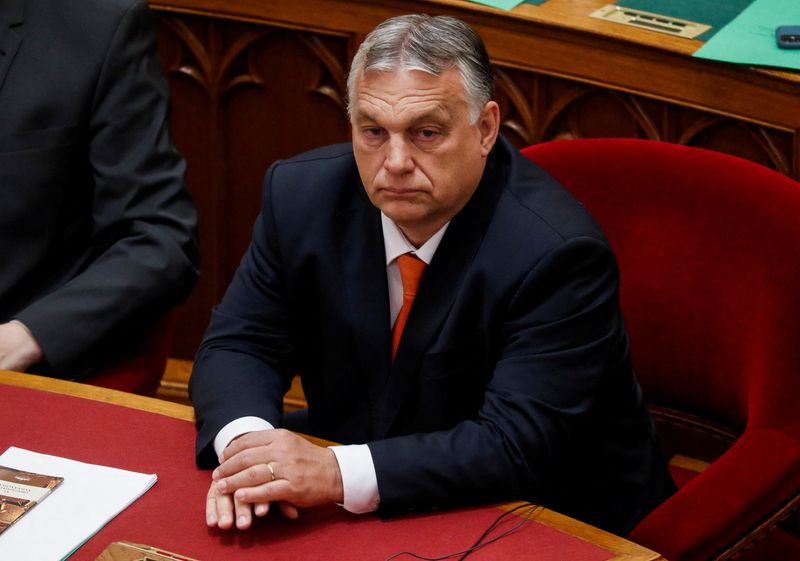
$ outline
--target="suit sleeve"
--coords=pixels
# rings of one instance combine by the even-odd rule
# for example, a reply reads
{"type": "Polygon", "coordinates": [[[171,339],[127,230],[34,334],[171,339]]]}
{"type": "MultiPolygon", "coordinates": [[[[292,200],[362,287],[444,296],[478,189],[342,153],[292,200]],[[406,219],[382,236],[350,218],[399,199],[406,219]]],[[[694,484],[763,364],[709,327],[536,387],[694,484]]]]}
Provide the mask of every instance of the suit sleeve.
{"type": "Polygon", "coordinates": [[[626,359],[627,340],[617,301],[618,272],[611,249],[592,237],[569,240],[549,252],[528,273],[504,313],[501,352],[496,361],[478,414],[449,430],[403,436],[368,443],[375,463],[381,501],[380,508],[383,513],[448,506],[460,503],[526,499],[539,500],[546,496],[548,484],[576,433],[584,435],[606,375],[626,359]]]}
{"type": "Polygon", "coordinates": [[[142,328],[188,295],[197,280],[199,259],[196,235],[196,212],[183,180],[184,162],[173,146],[168,131],[168,90],[157,55],[154,26],[145,2],[136,1],[118,20],[99,73],[89,118],[86,154],[94,183],[92,194],[92,257],[89,265],[70,281],[15,315],[29,328],[43,349],[47,362],[54,371],[90,367],[99,341],[135,326],[142,328]]]}
{"type": "Polygon", "coordinates": [[[296,371],[295,347],[287,312],[285,283],[280,273],[280,258],[271,210],[271,179],[277,166],[275,163],[266,174],[262,211],[255,223],[252,241],[221,303],[213,310],[210,324],[197,354],[190,380],[190,396],[195,409],[198,434],[196,442],[197,463],[200,468],[212,468],[217,462],[212,441],[223,426],[240,417],[255,416],[279,427],[283,408],[282,400],[296,371]]]}

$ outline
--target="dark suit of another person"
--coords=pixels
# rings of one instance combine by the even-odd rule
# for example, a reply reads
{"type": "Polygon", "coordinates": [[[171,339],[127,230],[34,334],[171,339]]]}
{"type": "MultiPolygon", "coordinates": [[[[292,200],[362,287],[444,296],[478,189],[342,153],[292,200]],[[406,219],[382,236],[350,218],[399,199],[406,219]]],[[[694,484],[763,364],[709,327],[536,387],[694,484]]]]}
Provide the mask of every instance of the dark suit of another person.
{"type": "Polygon", "coordinates": [[[42,348],[46,363],[35,366],[34,370],[71,377],[95,366],[101,359],[100,346],[113,355],[115,340],[134,334],[188,295],[197,278],[196,214],[183,180],[184,162],[172,145],[167,128],[168,92],[156,51],[154,27],[145,2],[138,0],[1,0],[0,5],[0,254],[0,323],[15,319],[26,325],[42,348]]]}
{"type": "Polygon", "coordinates": [[[390,360],[390,327],[385,256],[379,212],[366,197],[349,143],[324,148],[273,165],[265,178],[262,211],[254,229],[253,241],[222,303],[216,308],[191,379],[191,393],[198,417],[197,463],[203,468],[216,465],[212,442],[219,429],[233,419],[253,414],[280,427],[283,395],[294,373],[301,371],[312,434],[341,443],[368,443],[374,461],[383,513],[501,500],[529,499],[614,532],[624,533],[674,490],[630,364],[627,338],[618,304],[618,271],[610,246],[594,221],[564,189],[523,157],[504,139],[498,140],[479,185],[469,202],[452,220],[423,278],[394,361],[390,360]]]}

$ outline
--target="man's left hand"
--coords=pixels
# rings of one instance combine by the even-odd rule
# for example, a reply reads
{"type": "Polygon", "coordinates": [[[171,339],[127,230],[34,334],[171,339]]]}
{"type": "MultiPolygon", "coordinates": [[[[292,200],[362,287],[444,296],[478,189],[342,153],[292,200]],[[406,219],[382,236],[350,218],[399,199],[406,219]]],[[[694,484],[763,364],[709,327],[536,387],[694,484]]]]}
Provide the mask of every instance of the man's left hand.
{"type": "Polygon", "coordinates": [[[283,429],[247,433],[233,441],[224,451],[220,460],[221,464],[214,472],[212,476],[220,493],[231,494],[238,501],[243,503],[264,504],[283,501],[297,507],[311,507],[326,504],[343,502],[343,487],[341,475],[336,457],[330,449],[318,446],[291,432],[283,429]]]}

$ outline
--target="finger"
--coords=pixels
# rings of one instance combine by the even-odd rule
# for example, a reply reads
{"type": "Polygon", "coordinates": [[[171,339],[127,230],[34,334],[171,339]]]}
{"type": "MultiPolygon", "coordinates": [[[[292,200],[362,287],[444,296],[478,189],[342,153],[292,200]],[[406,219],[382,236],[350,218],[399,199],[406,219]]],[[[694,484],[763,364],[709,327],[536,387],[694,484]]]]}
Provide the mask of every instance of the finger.
{"type": "Polygon", "coordinates": [[[236,500],[241,502],[254,504],[293,499],[294,492],[291,485],[287,480],[279,479],[272,482],[267,483],[254,487],[243,487],[236,490],[234,495],[236,500]]]}
{"type": "MultiPolygon", "coordinates": [[[[269,503],[257,503],[254,507],[254,514],[259,517],[266,516],[269,510],[269,503]]],[[[271,475],[273,482],[275,478],[275,471],[272,465],[269,463],[266,465],[271,475]]]]}
{"type": "Polygon", "coordinates": [[[266,463],[270,458],[266,457],[267,451],[262,448],[254,448],[244,450],[234,455],[225,454],[226,458],[212,473],[212,479],[216,481],[230,476],[253,466],[266,463]]]}
{"type": "Polygon", "coordinates": [[[291,519],[297,519],[299,516],[299,511],[297,507],[290,503],[286,501],[279,501],[278,505],[283,515],[291,519]]]}
{"type": "Polygon", "coordinates": [[[283,433],[289,432],[282,429],[270,429],[268,430],[254,431],[240,436],[230,442],[221,455],[221,462],[228,460],[237,454],[248,449],[266,446],[272,443],[275,439],[285,436],[283,433]]]}
{"type": "Polygon", "coordinates": [[[217,505],[217,489],[213,481],[209,488],[206,499],[206,522],[208,527],[216,527],[218,523],[219,517],[217,505]]]}
{"type": "Polygon", "coordinates": [[[241,530],[248,529],[252,523],[252,504],[241,502],[234,497],[233,501],[236,519],[236,527],[241,530]]]}
{"type": "Polygon", "coordinates": [[[234,508],[233,497],[228,494],[223,494],[216,492],[216,501],[215,501],[217,513],[217,526],[221,529],[229,529],[233,527],[234,519],[234,508]]]}
{"type": "Polygon", "coordinates": [[[219,480],[241,472],[256,466],[260,466],[265,469],[266,464],[273,460],[275,451],[267,447],[262,446],[258,447],[249,448],[229,457],[225,460],[212,472],[212,480],[219,480]]]}
{"type": "Polygon", "coordinates": [[[263,463],[254,465],[227,477],[220,478],[216,483],[217,489],[220,493],[232,493],[242,488],[249,487],[257,487],[275,480],[275,465],[274,462],[269,466],[263,463]]]}

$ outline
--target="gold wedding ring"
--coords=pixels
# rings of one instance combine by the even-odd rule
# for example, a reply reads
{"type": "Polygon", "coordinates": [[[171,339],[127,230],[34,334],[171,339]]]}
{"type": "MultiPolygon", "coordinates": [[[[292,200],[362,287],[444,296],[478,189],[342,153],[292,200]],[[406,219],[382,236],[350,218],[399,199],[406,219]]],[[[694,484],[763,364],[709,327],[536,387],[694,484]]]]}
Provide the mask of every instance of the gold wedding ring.
{"type": "Polygon", "coordinates": [[[276,478],[275,472],[271,464],[272,463],[267,463],[266,465],[271,475],[271,481],[274,481],[276,478]]]}

